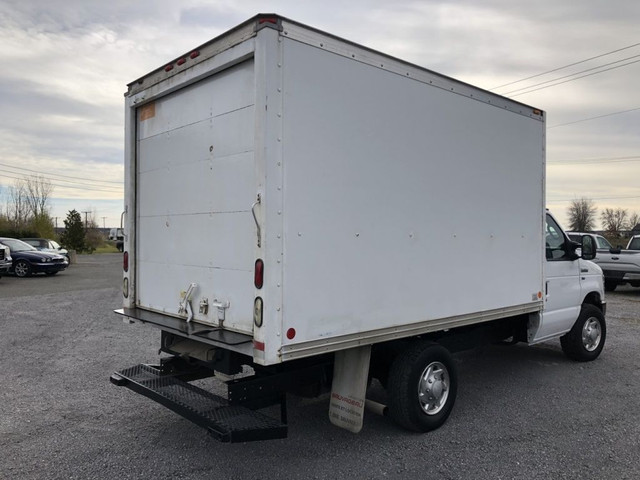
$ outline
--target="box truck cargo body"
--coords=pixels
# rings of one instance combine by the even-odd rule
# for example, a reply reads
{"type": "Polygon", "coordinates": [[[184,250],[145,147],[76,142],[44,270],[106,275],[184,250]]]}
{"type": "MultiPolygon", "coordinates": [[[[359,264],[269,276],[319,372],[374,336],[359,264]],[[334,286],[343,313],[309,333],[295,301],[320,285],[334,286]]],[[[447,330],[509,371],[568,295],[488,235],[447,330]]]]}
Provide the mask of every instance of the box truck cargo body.
{"type": "MultiPolygon", "coordinates": [[[[274,15],[260,15],[130,84],[126,97],[126,181],[124,305],[121,315],[160,327],[164,352],[199,361],[199,371],[236,373],[242,364],[258,371],[271,369],[289,380],[271,392],[278,395],[302,383],[292,379],[301,368],[333,377],[333,400],[351,398],[336,391],[340,382],[364,384],[370,364],[388,376],[396,346],[468,331],[478,325],[529,341],[540,341],[547,290],[545,244],[549,231],[544,215],[545,117],[543,112],[274,15]]],[[[584,299],[575,297],[572,320],[548,331],[545,338],[570,331],[584,299]]],[[[152,374],[181,381],[185,371],[159,366],[152,374]]],[[[118,373],[114,382],[131,386],[133,374],[118,373]]],[[[602,311],[603,297],[596,284],[594,302],[602,311]]]]}

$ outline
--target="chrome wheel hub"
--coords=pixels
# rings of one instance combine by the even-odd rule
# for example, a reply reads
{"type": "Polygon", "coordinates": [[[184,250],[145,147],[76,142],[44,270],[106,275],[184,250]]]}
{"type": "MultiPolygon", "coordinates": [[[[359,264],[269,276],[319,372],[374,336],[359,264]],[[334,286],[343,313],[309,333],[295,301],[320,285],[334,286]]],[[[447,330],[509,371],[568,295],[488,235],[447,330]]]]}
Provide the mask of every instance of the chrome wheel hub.
{"type": "Polygon", "coordinates": [[[582,339],[583,345],[587,351],[591,352],[595,350],[599,346],[601,339],[602,335],[600,322],[595,318],[590,318],[584,323],[582,331],[582,339]]]}
{"type": "Polygon", "coordinates": [[[418,388],[418,397],[422,410],[429,415],[434,415],[441,411],[445,404],[448,397],[450,385],[450,380],[448,371],[445,365],[439,362],[433,362],[425,368],[420,377],[418,388]]]}

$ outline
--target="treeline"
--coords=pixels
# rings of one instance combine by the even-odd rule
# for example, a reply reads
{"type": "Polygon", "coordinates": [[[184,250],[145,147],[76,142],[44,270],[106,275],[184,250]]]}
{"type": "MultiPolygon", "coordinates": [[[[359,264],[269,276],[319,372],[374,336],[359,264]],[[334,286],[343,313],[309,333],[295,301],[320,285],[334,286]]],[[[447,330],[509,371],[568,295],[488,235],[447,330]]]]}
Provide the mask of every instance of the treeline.
{"type": "MultiPolygon", "coordinates": [[[[636,228],[640,228],[640,215],[636,212],[630,212],[626,209],[618,208],[606,208],[600,212],[599,218],[602,226],[602,230],[610,237],[619,238],[623,237],[636,228]]],[[[598,217],[598,209],[592,199],[583,197],[579,199],[573,200],[568,208],[567,213],[569,224],[569,230],[581,232],[590,232],[596,230],[596,224],[598,217]]]]}
{"type": "Polygon", "coordinates": [[[50,181],[41,176],[33,176],[27,178],[16,180],[14,184],[6,189],[5,196],[5,202],[0,212],[0,236],[16,238],[35,237],[54,239],[58,241],[66,248],[75,250],[79,253],[84,252],[92,252],[106,240],[98,230],[95,220],[87,217],[84,225],[80,213],[75,210],[69,211],[64,222],[65,227],[60,237],[56,235],[53,219],[50,214],[50,199],[54,189],[50,181]]]}

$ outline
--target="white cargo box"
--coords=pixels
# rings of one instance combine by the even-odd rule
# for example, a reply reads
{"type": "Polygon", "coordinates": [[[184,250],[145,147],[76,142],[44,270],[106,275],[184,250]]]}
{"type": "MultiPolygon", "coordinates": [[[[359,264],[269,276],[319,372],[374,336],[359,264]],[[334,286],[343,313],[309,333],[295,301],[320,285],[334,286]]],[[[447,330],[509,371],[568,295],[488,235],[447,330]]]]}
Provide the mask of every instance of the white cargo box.
{"type": "Polygon", "coordinates": [[[259,16],[130,84],[127,95],[126,210],[125,249],[129,254],[125,307],[159,314],[246,335],[253,339],[242,348],[261,365],[541,310],[543,288],[545,129],[543,112],[279,17],[259,16]],[[253,285],[257,259],[264,261],[264,286],[253,285]],[[261,327],[254,322],[254,306],[259,296],[263,303],[261,327]]]}

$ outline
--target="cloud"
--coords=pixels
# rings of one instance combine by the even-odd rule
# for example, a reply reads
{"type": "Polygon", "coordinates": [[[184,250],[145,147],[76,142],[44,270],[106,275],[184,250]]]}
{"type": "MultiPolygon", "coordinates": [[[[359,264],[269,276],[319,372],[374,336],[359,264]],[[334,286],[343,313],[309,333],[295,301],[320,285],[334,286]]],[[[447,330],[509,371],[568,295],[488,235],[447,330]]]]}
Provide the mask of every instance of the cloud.
{"type": "MultiPolygon", "coordinates": [[[[123,96],[126,84],[266,9],[303,23],[478,86],[491,88],[639,42],[636,18],[640,18],[640,3],[623,0],[604,2],[592,0],[571,3],[546,0],[525,3],[506,0],[426,0],[323,2],[312,6],[305,2],[274,0],[267,5],[262,1],[139,0],[135,1],[37,0],[24,1],[6,0],[0,4],[0,107],[0,163],[56,174],[121,182],[123,177],[123,96]]],[[[640,196],[637,186],[638,162],[551,166],[553,162],[634,155],[640,150],[639,111],[550,129],[547,136],[548,190],[553,206],[562,209],[571,196],[640,196]]],[[[546,110],[548,125],[565,123],[640,106],[640,94],[636,85],[640,72],[640,63],[530,93],[513,92],[514,99],[546,110]]],[[[503,93],[640,53],[639,47],[552,74],[495,90],[503,93]]],[[[85,200],[80,209],[113,194],[58,186],[54,194],[67,209],[67,199],[85,200]]],[[[621,205],[640,212],[640,200],[619,200],[621,205]]],[[[109,212],[111,224],[118,223],[120,205],[109,212]]],[[[0,184],[12,183],[0,172],[0,184]]]]}

